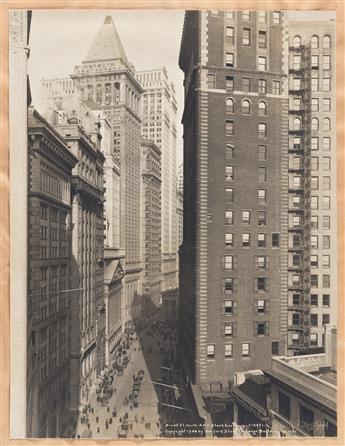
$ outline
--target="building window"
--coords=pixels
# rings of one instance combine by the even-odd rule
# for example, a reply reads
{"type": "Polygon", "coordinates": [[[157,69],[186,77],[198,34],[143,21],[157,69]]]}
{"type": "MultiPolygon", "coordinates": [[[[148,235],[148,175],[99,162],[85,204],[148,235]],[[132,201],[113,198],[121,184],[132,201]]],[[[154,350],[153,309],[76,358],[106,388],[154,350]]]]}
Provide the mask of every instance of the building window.
{"type": "Polygon", "coordinates": [[[298,189],[301,188],[301,177],[299,176],[293,176],[293,187],[294,189],[298,189]]]}
{"type": "Polygon", "coordinates": [[[227,358],[231,358],[233,354],[232,351],[233,353],[233,345],[231,344],[225,344],[225,357],[227,358]]]}
{"type": "Polygon", "coordinates": [[[257,314],[265,314],[266,312],[266,301],[262,299],[258,299],[260,300],[257,300],[256,305],[257,314]]]}
{"type": "Polygon", "coordinates": [[[299,209],[301,206],[301,197],[299,196],[293,196],[292,200],[293,204],[293,207],[299,209]]]}
{"type": "Polygon", "coordinates": [[[294,234],[292,238],[292,247],[295,248],[300,248],[301,246],[301,239],[300,235],[296,234],[294,234]]]}
{"type": "Polygon", "coordinates": [[[268,333],[268,324],[265,322],[260,322],[256,324],[256,335],[260,336],[261,335],[267,335],[268,333]]]}
{"type": "Polygon", "coordinates": [[[259,161],[266,161],[266,153],[267,151],[266,146],[262,145],[259,145],[258,148],[258,157],[259,161]]]}
{"type": "Polygon", "coordinates": [[[331,122],[329,118],[324,118],[323,123],[323,130],[326,131],[330,131],[331,127],[331,122]]]}
{"type": "Polygon", "coordinates": [[[311,123],[311,130],[317,131],[319,128],[319,120],[316,118],[312,118],[311,123]]]}
{"type": "Polygon", "coordinates": [[[293,333],[292,336],[292,343],[294,346],[299,345],[299,334],[297,333],[293,333]]]}
{"type": "Polygon", "coordinates": [[[294,313],[293,315],[292,313],[292,325],[295,326],[299,326],[300,324],[300,315],[298,313],[294,313]]]}
{"type": "Polygon", "coordinates": [[[266,80],[262,79],[259,79],[258,82],[258,90],[259,94],[266,94],[267,89],[266,85],[267,86],[266,80]]]}
{"type": "Polygon", "coordinates": [[[258,181],[261,182],[266,182],[267,179],[266,174],[266,168],[264,167],[259,167],[258,170],[258,181]]]}
{"type": "Polygon", "coordinates": [[[299,55],[294,55],[293,58],[293,66],[294,70],[296,70],[300,69],[301,63],[301,56],[299,55]]]}
{"type": "Polygon", "coordinates": [[[225,146],[225,156],[226,160],[232,160],[234,157],[234,145],[230,143],[227,143],[225,146]]]}
{"type": "Polygon", "coordinates": [[[328,274],[324,274],[322,277],[322,284],[323,288],[329,288],[330,286],[330,275],[328,274]]]}
{"type": "Polygon", "coordinates": [[[312,235],[310,239],[311,241],[311,248],[313,249],[317,249],[318,247],[318,236],[316,235],[312,235]]]}
{"type": "Polygon", "coordinates": [[[311,170],[314,171],[318,171],[319,167],[319,158],[317,157],[311,157],[311,170]]]}
{"type": "Polygon", "coordinates": [[[311,180],[311,190],[318,190],[319,186],[319,178],[317,177],[313,177],[312,175],[311,180]]]}
{"type": "Polygon", "coordinates": [[[242,90],[245,92],[250,92],[251,88],[251,79],[246,77],[243,77],[242,80],[242,90]]]}
{"type": "Polygon", "coordinates": [[[310,298],[310,302],[311,306],[318,306],[318,295],[316,294],[311,294],[310,298]]]}
{"type": "Polygon", "coordinates": [[[234,28],[229,26],[226,26],[226,32],[227,42],[232,44],[234,41],[234,28]]]}
{"type": "Polygon", "coordinates": [[[250,247],[250,234],[248,233],[243,233],[242,236],[242,247],[250,247]]]}
{"type": "Polygon", "coordinates": [[[225,11],[225,15],[226,19],[234,19],[234,11],[225,11]]]}
{"type": "Polygon", "coordinates": [[[330,210],[331,205],[330,204],[330,196],[323,196],[322,199],[322,209],[325,210],[330,210]]]}
{"type": "Polygon", "coordinates": [[[226,134],[227,136],[231,136],[234,135],[234,122],[229,120],[227,120],[226,123],[226,134]]]}
{"type": "Polygon", "coordinates": [[[227,314],[233,314],[234,312],[234,301],[232,300],[226,300],[224,303],[224,313],[227,314]]]}
{"type": "Polygon", "coordinates": [[[272,247],[279,247],[280,245],[280,234],[278,233],[272,233],[272,247]]]}
{"type": "Polygon", "coordinates": [[[293,137],[293,149],[296,150],[300,150],[301,146],[301,138],[299,137],[293,137]]]}
{"type": "Polygon", "coordinates": [[[323,58],[323,69],[326,70],[330,70],[330,56],[328,55],[324,55],[323,58]]]}
{"type": "Polygon", "coordinates": [[[313,210],[317,210],[318,208],[318,196],[312,196],[311,199],[311,209],[313,210]]]}
{"type": "Polygon", "coordinates": [[[215,75],[213,74],[208,74],[208,88],[211,89],[215,89],[216,85],[215,84],[215,75]]]}
{"type": "Polygon", "coordinates": [[[318,256],[316,255],[311,255],[310,259],[310,263],[311,267],[313,267],[317,268],[318,266],[318,256]]]}
{"type": "Polygon", "coordinates": [[[225,243],[227,247],[233,247],[233,233],[225,233],[225,243]]]}
{"type": "Polygon", "coordinates": [[[258,58],[258,71],[266,71],[267,67],[266,66],[266,57],[260,56],[258,58]]]}
{"type": "Polygon", "coordinates": [[[265,123],[259,123],[258,126],[258,134],[259,138],[266,138],[267,134],[267,124],[265,123]]]}
{"type": "Polygon", "coordinates": [[[234,65],[234,53],[228,53],[228,51],[225,55],[225,66],[228,67],[233,67],[234,65]]]}
{"type": "Polygon", "coordinates": [[[243,28],[242,37],[242,45],[245,46],[250,46],[251,40],[251,30],[248,28],[243,28]]]}
{"type": "Polygon", "coordinates": [[[271,350],[272,356],[279,356],[279,341],[272,341],[271,346],[271,350]]]}
{"type": "Polygon", "coordinates": [[[323,255],[322,258],[322,266],[325,268],[329,268],[330,266],[330,256],[328,255],[323,255]]]}
{"type": "Polygon", "coordinates": [[[232,166],[226,166],[226,181],[234,180],[234,167],[232,166]]]}
{"type": "Polygon", "coordinates": [[[324,137],[323,140],[323,150],[326,151],[330,151],[331,147],[331,141],[330,137],[324,137]]]}
{"type": "Polygon", "coordinates": [[[243,100],[242,103],[242,114],[250,114],[250,104],[249,100],[243,100]]]}
{"type": "Polygon", "coordinates": [[[293,294],[293,305],[298,305],[296,306],[300,305],[300,294],[293,294]]]}
{"type": "Polygon", "coordinates": [[[214,359],[215,357],[215,345],[213,344],[209,344],[207,347],[207,358],[210,359],[214,359]]]}
{"type": "Polygon", "coordinates": [[[245,224],[250,224],[250,220],[251,212],[250,210],[243,210],[242,213],[242,223],[245,224]]]}
{"type": "Polygon", "coordinates": [[[250,355],[250,344],[248,343],[242,343],[242,357],[249,357],[250,355]]]}
{"type": "Polygon", "coordinates": [[[256,283],[256,291],[267,291],[267,278],[265,277],[258,277],[255,279],[256,283]]]}
{"type": "Polygon", "coordinates": [[[322,162],[323,163],[322,167],[324,171],[329,171],[331,166],[331,158],[329,157],[323,157],[322,162]]]}
{"type": "Polygon", "coordinates": [[[261,24],[265,24],[266,22],[266,11],[258,11],[258,22],[261,24]]]}
{"type": "Polygon", "coordinates": [[[281,93],[281,85],[280,81],[273,80],[272,84],[273,88],[273,94],[276,95],[280,95],[281,93]]]}
{"type": "Polygon", "coordinates": [[[330,216],[326,216],[328,215],[322,217],[322,225],[323,229],[330,229],[330,216]]]}
{"type": "Polygon", "coordinates": [[[266,256],[257,256],[256,259],[256,263],[257,269],[262,270],[266,270],[267,264],[266,260],[266,256]]]}
{"type": "Polygon", "coordinates": [[[266,247],[266,234],[264,233],[258,233],[258,247],[266,247]]]}
{"type": "Polygon", "coordinates": [[[317,98],[312,98],[311,103],[311,110],[314,111],[318,111],[319,109],[319,99],[317,98]]]}
{"type": "Polygon", "coordinates": [[[294,118],[293,122],[293,126],[294,130],[301,130],[301,119],[296,117],[297,118],[294,118]]]}
{"type": "Polygon", "coordinates": [[[283,416],[285,419],[290,420],[290,398],[282,392],[278,391],[278,410],[279,414],[283,416]]]}
{"type": "Polygon", "coordinates": [[[229,98],[227,98],[226,101],[226,112],[229,113],[233,113],[234,111],[234,103],[233,99],[229,98]]]}
{"type": "Polygon", "coordinates": [[[331,40],[330,36],[326,35],[323,38],[323,49],[329,49],[331,46],[331,40]]]}
{"type": "Polygon", "coordinates": [[[297,111],[300,110],[301,102],[301,98],[293,98],[293,110],[297,111]]]}
{"type": "Polygon", "coordinates": [[[323,294],[322,297],[322,305],[328,307],[330,306],[330,295],[328,294],[323,294]]]}
{"type": "Polygon", "coordinates": [[[311,48],[314,49],[318,49],[319,45],[319,40],[318,36],[314,35],[313,35],[311,39],[311,48]]]}
{"type": "Polygon", "coordinates": [[[272,18],[273,24],[280,24],[281,22],[281,13],[278,11],[273,11],[272,18]]]}
{"type": "Polygon", "coordinates": [[[311,288],[312,287],[317,288],[318,286],[318,275],[316,274],[312,274],[310,277],[311,288]]]}
{"type": "Polygon", "coordinates": [[[258,211],[258,225],[261,226],[261,225],[264,226],[266,225],[266,211],[258,211]]]}
{"type": "Polygon", "coordinates": [[[330,111],[331,111],[331,99],[329,98],[324,98],[323,101],[323,111],[327,112],[330,111]]]}
{"type": "Polygon", "coordinates": [[[242,11],[242,20],[245,21],[249,21],[250,19],[250,12],[249,10],[246,10],[242,11]]]}
{"type": "Polygon", "coordinates": [[[325,437],[337,437],[337,426],[327,420],[324,420],[324,424],[325,428],[324,433],[325,437]]]}
{"type": "Polygon", "coordinates": [[[266,102],[262,101],[260,101],[258,106],[259,110],[259,116],[266,116],[267,114],[267,106],[266,102]]]}
{"type": "Polygon", "coordinates": [[[258,203],[261,204],[266,204],[267,197],[266,196],[266,189],[259,189],[258,192],[258,203]]]}
{"type": "Polygon", "coordinates": [[[227,278],[225,279],[224,280],[224,292],[227,294],[229,294],[233,292],[234,290],[234,279],[232,278],[227,278]]]}
{"type": "Polygon", "coordinates": [[[318,69],[319,65],[319,59],[318,55],[312,55],[311,58],[311,68],[314,69],[318,69]]]}
{"type": "Polygon", "coordinates": [[[323,314],[322,317],[322,325],[325,325],[330,323],[330,315],[328,314],[323,314]]]}
{"type": "Polygon", "coordinates": [[[267,35],[266,31],[259,31],[258,38],[258,47],[261,48],[266,48],[267,46],[267,35]]]}
{"type": "Polygon", "coordinates": [[[234,268],[234,256],[232,255],[228,255],[224,256],[224,268],[227,270],[233,270],[234,268]]]}
{"type": "Polygon", "coordinates": [[[226,90],[229,91],[234,91],[234,77],[232,76],[226,76],[226,90]]]}
{"type": "Polygon", "coordinates": [[[312,215],[314,216],[311,216],[311,229],[318,229],[318,218],[317,214],[316,216],[312,215]]]}
{"type": "Polygon", "coordinates": [[[312,78],[311,81],[311,90],[314,91],[315,91],[319,90],[319,79],[317,78],[312,78]]]}
{"type": "Polygon", "coordinates": [[[323,91],[329,92],[331,88],[331,79],[329,78],[323,78],[323,91]]]}
{"type": "Polygon", "coordinates": [[[228,225],[233,225],[234,223],[234,215],[233,210],[226,210],[225,213],[225,224],[228,225]]]}
{"type": "Polygon", "coordinates": [[[234,189],[232,188],[226,188],[226,198],[228,202],[233,202],[234,200],[234,189]]]}
{"type": "Polygon", "coordinates": [[[311,140],[311,150],[318,150],[319,148],[319,141],[318,137],[312,137],[311,140]]]}

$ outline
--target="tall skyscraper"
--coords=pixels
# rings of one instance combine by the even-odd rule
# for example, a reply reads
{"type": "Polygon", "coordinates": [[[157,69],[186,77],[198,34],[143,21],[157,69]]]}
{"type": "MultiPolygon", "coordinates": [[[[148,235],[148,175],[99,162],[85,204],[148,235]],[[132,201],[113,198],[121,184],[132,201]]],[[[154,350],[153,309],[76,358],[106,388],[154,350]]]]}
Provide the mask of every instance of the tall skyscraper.
{"type": "Polygon", "coordinates": [[[193,382],[209,391],[226,390],[236,371],[268,368],[272,354],[284,354],[286,350],[287,322],[288,182],[288,93],[284,25],[284,15],[278,11],[186,11],[179,63],[185,75],[184,142],[184,230],[180,261],[180,297],[181,339],[186,369],[193,382]]]}
{"type": "Polygon", "coordinates": [[[176,206],[176,120],[177,108],[175,94],[175,89],[173,84],[169,79],[165,66],[161,69],[136,72],[135,76],[144,90],[142,101],[142,133],[143,137],[151,140],[161,149],[161,179],[162,183],[161,202],[162,213],[161,219],[162,284],[161,289],[162,291],[177,287],[177,229],[176,206]]]}
{"type": "Polygon", "coordinates": [[[82,63],[76,67],[72,76],[76,87],[83,92],[83,97],[92,109],[102,110],[111,128],[111,151],[118,160],[120,168],[120,248],[125,248],[125,258],[122,263],[125,271],[124,301],[122,306],[122,317],[123,325],[130,326],[132,318],[138,318],[140,313],[141,273],[140,242],[140,146],[141,142],[140,127],[140,98],[142,90],[134,75],[134,68],[128,60],[115,27],[111,16],[107,16],[82,63]]]}
{"type": "Polygon", "coordinates": [[[28,265],[28,358],[27,377],[28,381],[27,394],[27,436],[32,437],[52,437],[62,435],[69,423],[70,391],[70,366],[71,312],[72,298],[76,295],[71,290],[72,255],[71,248],[71,187],[72,169],[79,160],[71,153],[62,137],[30,106],[28,113],[29,157],[29,179],[28,202],[30,222],[28,229],[28,244],[29,248],[28,265]]]}
{"type": "Polygon", "coordinates": [[[309,22],[288,22],[289,44],[289,258],[288,262],[289,276],[288,325],[289,323],[288,344],[289,353],[302,348],[324,345],[324,324],[337,324],[337,233],[336,172],[336,126],[335,111],[336,107],[335,86],[335,22],[330,20],[309,22]]]}
{"type": "Polygon", "coordinates": [[[161,286],[161,245],[160,241],[161,231],[161,168],[160,149],[151,141],[143,139],[141,145],[142,149],[141,158],[141,170],[142,174],[141,183],[141,199],[142,227],[141,231],[142,237],[142,252],[143,264],[142,295],[144,300],[145,310],[148,314],[159,305],[161,286]]]}

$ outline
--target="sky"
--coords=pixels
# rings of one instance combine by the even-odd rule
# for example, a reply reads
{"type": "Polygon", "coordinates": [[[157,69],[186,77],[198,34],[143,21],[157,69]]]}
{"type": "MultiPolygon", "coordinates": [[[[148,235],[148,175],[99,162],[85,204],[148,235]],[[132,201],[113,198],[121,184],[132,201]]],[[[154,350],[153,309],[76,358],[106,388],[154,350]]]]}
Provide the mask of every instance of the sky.
{"type": "MultiPolygon", "coordinates": [[[[177,164],[182,163],[182,152],[183,148],[181,119],[183,111],[183,73],[178,66],[178,59],[184,19],[184,11],[180,10],[50,10],[38,10],[34,9],[32,16],[30,43],[29,73],[34,107],[39,93],[40,82],[42,78],[48,79],[58,77],[65,77],[73,73],[74,67],[84,59],[91,44],[103,22],[107,14],[112,16],[128,59],[138,71],[142,70],[159,68],[163,66],[167,68],[169,77],[175,85],[178,108],[177,125],[177,164]]],[[[326,19],[336,17],[333,11],[312,12],[288,11],[288,18],[295,20],[314,20],[319,18],[326,19]]]]}

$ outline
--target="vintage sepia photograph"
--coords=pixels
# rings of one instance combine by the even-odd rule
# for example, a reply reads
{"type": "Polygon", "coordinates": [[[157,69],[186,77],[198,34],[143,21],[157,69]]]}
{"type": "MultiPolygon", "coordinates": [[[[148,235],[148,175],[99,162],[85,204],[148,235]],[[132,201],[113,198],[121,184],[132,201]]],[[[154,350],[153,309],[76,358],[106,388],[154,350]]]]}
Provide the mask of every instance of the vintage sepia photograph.
{"type": "Polygon", "coordinates": [[[9,9],[10,246],[10,438],[108,439],[245,438],[337,437],[337,364],[338,250],[336,99],[336,10],[314,10],[43,9],[9,9]]]}

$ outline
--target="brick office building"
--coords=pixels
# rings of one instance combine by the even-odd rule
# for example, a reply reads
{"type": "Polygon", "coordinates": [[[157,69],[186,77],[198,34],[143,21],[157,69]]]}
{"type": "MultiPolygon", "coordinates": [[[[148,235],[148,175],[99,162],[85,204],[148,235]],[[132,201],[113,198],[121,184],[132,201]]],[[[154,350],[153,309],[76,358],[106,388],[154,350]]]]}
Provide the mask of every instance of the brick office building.
{"type": "Polygon", "coordinates": [[[68,409],[70,402],[70,365],[71,309],[73,294],[71,288],[72,253],[70,248],[71,240],[71,180],[72,170],[78,160],[69,150],[63,139],[33,108],[29,106],[28,115],[29,157],[29,186],[28,195],[29,217],[28,240],[28,310],[27,325],[28,329],[27,374],[27,437],[52,437],[62,435],[69,421],[68,409]]]}
{"type": "Polygon", "coordinates": [[[269,365],[272,354],[284,354],[286,349],[287,319],[287,304],[288,138],[287,67],[285,63],[284,18],[280,11],[187,11],[185,18],[179,64],[185,75],[184,144],[184,231],[180,259],[180,300],[181,334],[187,372],[193,382],[210,391],[226,390],[236,371],[265,368],[269,365]]]}
{"type": "Polygon", "coordinates": [[[307,347],[322,347],[324,343],[324,324],[337,324],[337,224],[336,195],[336,139],[335,110],[336,106],[335,87],[335,21],[330,21],[288,22],[289,42],[289,257],[288,344],[289,354],[299,349],[307,347]]]}

